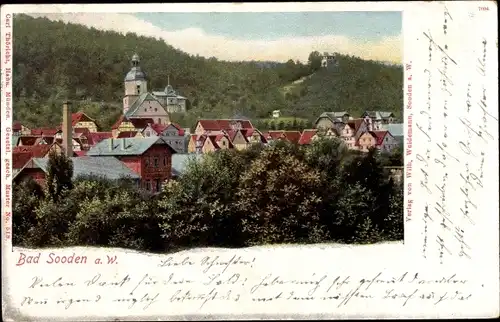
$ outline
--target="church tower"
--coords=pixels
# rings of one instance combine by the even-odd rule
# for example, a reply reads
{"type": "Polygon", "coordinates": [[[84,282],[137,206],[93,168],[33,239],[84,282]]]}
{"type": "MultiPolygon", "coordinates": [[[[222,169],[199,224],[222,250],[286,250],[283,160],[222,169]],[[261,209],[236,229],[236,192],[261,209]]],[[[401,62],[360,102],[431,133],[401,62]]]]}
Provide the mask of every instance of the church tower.
{"type": "Polygon", "coordinates": [[[127,74],[124,80],[125,96],[123,100],[123,114],[126,114],[129,109],[141,94],[147,93],[147,77],[145,73],[141,70],[140,63],[140,59],[138,55],[134,54],[131,61],[132,65],[131,69],[127,74]]]}

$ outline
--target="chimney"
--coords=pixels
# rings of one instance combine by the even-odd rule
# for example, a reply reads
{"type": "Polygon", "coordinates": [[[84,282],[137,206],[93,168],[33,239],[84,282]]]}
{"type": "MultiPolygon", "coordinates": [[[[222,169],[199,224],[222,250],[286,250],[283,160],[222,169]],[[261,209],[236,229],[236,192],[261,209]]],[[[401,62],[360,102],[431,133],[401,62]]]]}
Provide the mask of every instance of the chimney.
{"type": "Polygon", "coordinates": [[[121,150],[126,150],[126,139],[124,138],[122,138],[120,142],[121,148],[121,150]]]}
{"type": "Polygon", "coordinates": [[[113,151],[114,147],[114,141],[112,137],[109,139],[109,150],[112,151],[113,151]]]}
{"type": "Polygon", "coordinates": [[[71,102],[65,101],[63,104],[63,116],[62,135],[62,139],[63,147],[65,155],[69,158],[73,156],[72,137],[72,130],[71,107],[71,102]]]}

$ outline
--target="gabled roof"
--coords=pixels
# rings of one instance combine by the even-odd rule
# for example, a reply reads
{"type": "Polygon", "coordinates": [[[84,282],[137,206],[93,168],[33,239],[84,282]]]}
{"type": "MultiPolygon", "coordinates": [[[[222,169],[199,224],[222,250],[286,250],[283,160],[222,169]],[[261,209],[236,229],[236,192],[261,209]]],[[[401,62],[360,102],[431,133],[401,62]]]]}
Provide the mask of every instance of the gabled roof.
{"type": "Polygon", "coordinates": [[[184,136],[184,129],[177,124],[172,122],[167,124],[162,124],[156,123],[148,124],[149,127],[159,136],[167,129],[171,126],[172,127],[178,131],[178,135],[180,136],[184,136]]]}
{"type": "Polygon", "coordinates": [[[91,148],[87,153],[88,156],[127,156],[125,155],[133,156],[131,155],[137,156],[141,155],[145,152],[155,144],[162,144],[166,145],[170,149],[172,153],[176,152],[169,144],[162,139],[158,137],[153,137],[139,138],[133,137],[135,138],[125,138],[115,139],[111,138],[103,140],[96,145],[91,148]]]}
{"type": "Polygon", "coordinates": [[[365,119],[361,118],[357,118],[359,119],[349,120],[347,123],[353,130],[355,134],[356,134],[361,126],[365,121],[365,119]]]}
{"type": "Polygon", "coordinates": [[[151,93],[147,92],[148,93],[143,93],[139,95],[139,96],[128,110],[125,115],[126,118],[129,118],[133,116],[137,111],[142,104],[146,101],[155,101],[159,103],[158,99],[153,95],[151,93]]]}
{"type": "Polygon", "coordinates": [[[60,129],[56,128],[50,128],[44,127],[46,128],[39,128],[31,129],[31,135],[39,135],[37,136],[45,135],[52,136],[56,134],[60,129]]]}
{"type": "MultiPolygon", "coordinates": [[[[93,175],[103,177],[112,180],[123,178],[140,179],[139,175],[131,170],[123,163],[117,159],[109,156],[105,157],[89,157],[84,156],[80,157],[74,157],[70,158],[73,163],[73,178],[76,178],[80,176],[84,176],[93,175]]],[[[33,158],[31,167],[40,169],[46,173],[48,166],[49,158],[33,158]]],[[[23,172],[21,169],[16,175],[16,176],[23,172]]]]}
{"type": "Polygon", "coordinates": [[[113,136],[112,133],[113,132],[92,132],[87,134],[87,137],[89,145],[94,145],[105,139],[111,138],[113,136]]]}
{"type": "Polygon", "coordinates": [[[230,138],[225,134],[219,134],[215,135],[208,135],[208,137],[214,146],[216,148],[220,148],[220,144],[219,143],[221,142],[222,138],[226,138],[228,141],[228,146],[229,148],[233,148],[234,147],[230,138]]]}
{"type": "Polygon", "coordinates": [[[316,120],[314,123],[316,124],[321,118],[326,118],[330,119],[333,123],[339,122],[343,122],[343,119],[341,119],[345,116],[350,117],[350,114],[345,111],[340,111],[342,112],[325,112],[320,115],[316,120]]]}
{"type": "Polygon", "coordinates": [[[385,137],[391,134],[387,131],[371,131],[372,136],[376,139],[376,143],[377,145],[381,145],[382,144],[385,137]]]}
{"type": "Polygon", "coordinates": [[[183,128],[178,124],[171,122],[165,127],[168,128],[170,126],[172,126],[176,128],[178,130],[179,136],[184,136],[185,134],[185,132],[183,128]]]}
{"type": "MultiPolygon", "coordinates": [[[[82,122],[94,122],[95,124],[95,120],[91,118],[83,112],[75,112],[77,113],[72,113],[71,117],[72,121],[72,126],[75,126],[77,123],[82,122]]],[[[62,122],[60,126],[62,127],[62,122]]]]}
{"type": "Polygon", "coordinates": [[[302,133],[298,143],[302,145],[305,145],[310,144],[312,139],[317,132],[317,129],[305,129],[302,133]]]}
{"type": "Polygon", "coordinates": [[[20,169],[24,167],[32,157],[32,154],[29,152],[13,152],[12,155],[12,168],[15,169],[20,169]]]}
{"type": "Polygon", "coordinates": [[[38,141],[36,140],[41,137],[38,136],[20,136],[18,142],[19,145],[29,146],[33,145],[38,141]]]}
{"type": "Polygon", "coordinates": [[[198,124],[201,124],[204,129],[205,130],[210,131],[232,130],[231,124],[237,122],[241,123],[240,124],[242,129],[252,129],[254,128],[252,124],[249,120],[237,119],[206,119],[202,120],[198,120],[198,124]]]}
{"type": "Polygon", "coordinates": [[[25,146],[20,146],[14,147],[13,152],[13,153],[20,152],[24,152],[31,153],[31,156],[35,158],[45,157],[53,146],[53,144],[41,144],[37,145],[25,146]]]}

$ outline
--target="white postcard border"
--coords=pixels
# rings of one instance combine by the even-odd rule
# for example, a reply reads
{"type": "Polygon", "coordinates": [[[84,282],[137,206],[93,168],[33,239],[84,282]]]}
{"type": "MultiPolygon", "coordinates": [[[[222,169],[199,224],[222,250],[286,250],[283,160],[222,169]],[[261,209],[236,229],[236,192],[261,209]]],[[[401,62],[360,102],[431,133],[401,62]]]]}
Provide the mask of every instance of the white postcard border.
{"type": "MultiPolygon", "coordinates": [[[[405,177],[405,185],[411,184],[417,193],[415,199],[408,197],[405,189],[405,247],[398,245],[387,245],[378,249],[381,258],[386,259],[386,264],[374,264],[375,268],[394,275],[401,274],[406,270],[411,271],[419,270],[431,275],[445,275],[450,272],[467,277],[472,284],[468,290],[485,297],[474,303],[483,309],[473,310],[473,306],[456,304],[434,310],[427,308],[427,312],[420,312],[416,309],[406,309],[390,304],[379,304],[379,310],[367,304],[362,311],[352,310],[315,314],[314,310],[301,314],[291,311],[280,314],[275,310],[264,310],[260,314],[250,313],[247,303],[241,307],[242,315],[232,312],[227,314],[204,312],[199,314],[179,309],[180,315],[162,312],[150,315],[163,319],[193,319],[208,318],[213,319],[234,318],[296,318],[411,317],[452,317],[493,316],[498,313],[499,289],[498,256],[498,233],[498,182],[493,179],[498,177],[498,160],[486,159],[485,168],[490,174],[485,179],[485,195],[478,197],[481,201],[478,213],[492,218],[480,220],[474,238],[475,246],[481,248],[483,253],[475,251],[474,264],[463,259],[453,259],[443,264],[412,255],[421,252],[421,236],[423,228],[419,218],[418,198],[423,192],[418,188],[421,177],[416,174],[416,151],[424,151],[425,146],[415,127],[409,127],[408,115],[413,112],[412,121],[414,126],[417,119],[415,112],[424,102],[414,94],[422,92],[422,70],[412,72],[422,67],[421,60],[422,51],[415,51],[419,44],[415,39],[416,34],[421,32],[427,24],[431,30],[442,22],[431,23],[431,18],[442,19],[443,3],[415,2],[411,3],[392,2],[386,3],[282,3],[274,5],[264,4],[188,4],[68,5],[7,5],[2,7],[2,97],[1,131],[2,149],[2,283],[2,304],[8,318],[20,317],[19,311],[8,304],[12,276],[17,280],[23,276],[14,272],[11,238],[6,235],[12,227],[11,218],[6,215],[11,213],[11,172],[12,156],[7,146],[10,141],[9,133],[12,127],[12,109],[9,118],[9,95],[12,91],[12,72],[10,81],[8,69],[12,70],[12,57],[7,59],[8,46],[15,40],[15,33],[12,29],[12,12],[34,12],[38,13],[59,12],[146,12],[151,11],[192,12],[219,11],[223,12],[238,11],[355,11],[403,11],[404,59],[402,68],[411,67],[405,73],[404,91],[405,123],[405,134],[412,132],[412,154],[405,157],[405,164],[412,163],[412,178],[405,177]],[[410,203],[412,208],[411,221],[408,211],[410,203]],[[7,40],[9,32],[12,37],[9,45],[7,40]],[[412,96],[408,95],[410,84],[412,88],[412,96]]],[[[479,15],[484,14],[482,29],[473,31],[482,32],[496,30],[496,3],[485,1],[481,2],[470,2],[446,3],[450,11],[479,15]],[[479,11],[481,7],[490,7],[489,15],[479,11]]],[[[498,75],[489,77],[491,85],[487,88],[492,94],[488,105],[498,105],[498,75]]],[[[367,266],[355,272],[352,265],[339,265],[341,272],[350,272],[355,275],[371,274],[373,270],[367,266]]],[[[104,256],[114,251],[107,249],[97,250],[89,249],[81,251],[104,256]]],[[[317,250],[303,250],[304,258],[314,259],[314,254],[321,257],[317,250]]],[[[143,319],[148,315],[131,313],[126,319],[143,319]]],[[[340,252],[341,258],[351,258],[353,250],[340,252]]],[[[490,59],[492,70],[498,70],[497,57],[490,59]]],[[[498,147],[488,149],[489,156],[498,156],[498,147]]],[[[138,260],[136,252],[125,251],[128,255],[138,260]]],[[[367,263],[357,259],[350,259],[354,263],[367,263]]],[[[473,71],[468,69],[465,73],[471,78],[473,71]]],[[[77,315],[67,315],[66,319],[74,319],[77,315]]],[[[371,256],[376,261],[374,254],[364,253],[367,257],[371,256]]],[[[498,133],[498,123],[492,128],[498,133]]],[[[410,168],[405,165],[405,174],[410,168]]],[[[405,142],[405,153],[409,143],[405,142]]],[[[64,319],[64,313],[57,319],[64,319]]],[[[303,263],[303,268],[311,268],[303,263]]],[[[318,305],[316,312],[322,311],[318,305]]],[[[460,125],[454,121],[454,127],[460,125]]],[[[462,129],[453,133],[462,133],[462,129]]],[[[272,253],[264,257],[271,258],[272,253]]],[[[373,250],[380,246],[373,245],[373,250]]],[[[262,250],[257,252],[268,254],[262,250]]],[[[287,306],[280,309],[288,310],[287,306]]],[[[62,267],[60,273],[65,273],[62,267]]]]}

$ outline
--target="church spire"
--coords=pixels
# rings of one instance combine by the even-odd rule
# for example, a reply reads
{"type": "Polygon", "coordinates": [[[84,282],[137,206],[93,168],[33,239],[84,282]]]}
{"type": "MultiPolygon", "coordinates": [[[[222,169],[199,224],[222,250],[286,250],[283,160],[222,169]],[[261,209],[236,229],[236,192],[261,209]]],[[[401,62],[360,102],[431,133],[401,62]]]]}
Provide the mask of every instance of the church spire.
{"type": "Polygon", "coordinates": [[[135,52],[131,59],[131,62],[132,66],[130,70],[127,74],[125,78],[125,81],[136,81],[140,80],[141,81],[145,81],[147,78],[146,74],[143,72],[140,66],[140,58],[138,54],[136,53],[135,52]]]}
{"type": "Polygon", "coordinates": [[[169,86],[170,85],[169,76],[168,74],[167,76],[167,86],[169,86]]]}
{"type": "Polygon", "coordinates": [[[133,56],[131,62],[132,60],[132,66],[134,67],[138,67],[140,62],[140,59],[137,53],[136,52],[133,56]]]}

